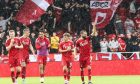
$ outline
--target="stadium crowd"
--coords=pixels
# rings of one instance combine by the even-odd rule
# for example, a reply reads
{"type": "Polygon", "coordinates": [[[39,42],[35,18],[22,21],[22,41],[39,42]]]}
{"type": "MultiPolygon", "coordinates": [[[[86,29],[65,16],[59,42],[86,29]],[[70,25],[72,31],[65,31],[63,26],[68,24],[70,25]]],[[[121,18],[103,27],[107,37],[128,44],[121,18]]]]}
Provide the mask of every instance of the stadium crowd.
{"type": "MultiPolygon", "coordinates": [[[[74,37],[73,40],[74,40],[80,35],[80,31],[84,29],[88,32],[89,35],[90,31],[92,28],[91,24],[90,9],[90,5],[89,0],[54,0],[54,4],[51,4],[45,14],[41,16],[41,18],[37,19],[39,20],[28,26],[30,29],[31,34],[30,36],[33,46],[35,46],[35,41],[38,35],[39,28],[40,29],[44,29],[46,33],[46,36],[50,39],[51,43],[51,53],[57,53],[58,49],[59,41],[61,37],[63,32],[67,32],[71,33],[72,37],[74,37]]],[[[92,39],[92,48],[93,52],[119,52],[117,51],[124,52],[133,52],[140,51],[140,1],[138,0],[124,0],[118,8],[113,18],[110,22],[105,28],[101,29],[96,29],[96,32],[92,39]],[[133,5],[135,8],[130,7],[133,5]]],[[[0,52],[1,56],[2,54],[6,55],[8,53],[7,52],[4,45],[7,38],[9,38],[8,33],[9,28],[14,28],[16,32],[16,36],[20,37],[23,33],[23,29],[27,27],[16,21],[15,17],[17,13],[20,9],[25,1],[26,0],[0,0],[0,52]]]]}

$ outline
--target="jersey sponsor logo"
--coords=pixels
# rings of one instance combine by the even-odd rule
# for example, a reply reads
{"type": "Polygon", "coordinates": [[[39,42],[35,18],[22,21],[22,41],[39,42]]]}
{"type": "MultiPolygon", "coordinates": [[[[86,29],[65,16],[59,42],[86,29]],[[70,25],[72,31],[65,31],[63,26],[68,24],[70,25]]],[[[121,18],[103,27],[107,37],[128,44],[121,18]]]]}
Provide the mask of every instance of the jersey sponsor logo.
{"type": "Polygon", "coordinates": [[[88,44],[88,41],[83,41],[85,42],[81,42],[80,45],[80,46],[84,46],[88,44]]]}

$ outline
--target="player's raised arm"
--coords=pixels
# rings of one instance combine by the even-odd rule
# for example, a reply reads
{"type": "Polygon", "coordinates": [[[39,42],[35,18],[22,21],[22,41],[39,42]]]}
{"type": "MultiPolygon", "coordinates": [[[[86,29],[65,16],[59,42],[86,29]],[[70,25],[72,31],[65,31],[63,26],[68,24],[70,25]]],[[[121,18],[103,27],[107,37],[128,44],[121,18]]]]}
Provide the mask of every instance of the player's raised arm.
{"type": "Polygon", "coordinates": [[[92,22],[92,27],[93,25],[91,36],[95,36],[97,31],[96,28],[96,23],[94,22],[92,22]]]}

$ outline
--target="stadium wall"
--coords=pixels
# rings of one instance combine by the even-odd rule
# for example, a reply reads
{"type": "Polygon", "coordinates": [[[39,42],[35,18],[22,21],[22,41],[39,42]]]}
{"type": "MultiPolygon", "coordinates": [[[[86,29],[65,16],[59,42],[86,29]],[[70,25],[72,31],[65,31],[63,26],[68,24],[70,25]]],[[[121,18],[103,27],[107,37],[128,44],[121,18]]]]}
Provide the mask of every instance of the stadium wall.
{"type": "MultiPolygon", "coordinates": [[[[93,61],[92,64],[92,75],[95,76],[113,75],[140,75],[140,61],[138,60],[113,60],[111,61],[93,61]]],[[[63,75],[62,71],[62,67],[61,62],[48,62],[47,65],[46,70],[46,74],[44,75],[49,76],[61,76],[63,75]]],[[[39,76],[39,74],[38,63],[34,62],[35,63],[30,63],[27,68],[27,76],[30,77],[39,76]]],[[[9,65],[7,64],[0,64],[0,77],[8,77],[10,76],[10,72],[9,65]]],[[[73,62],[72,72],[71,72],[73,76],[79,76],[80,74],[79,63],[77,62],[73,62]]],[[[87,69],[85,73],[87,76],[87,69]]]]}

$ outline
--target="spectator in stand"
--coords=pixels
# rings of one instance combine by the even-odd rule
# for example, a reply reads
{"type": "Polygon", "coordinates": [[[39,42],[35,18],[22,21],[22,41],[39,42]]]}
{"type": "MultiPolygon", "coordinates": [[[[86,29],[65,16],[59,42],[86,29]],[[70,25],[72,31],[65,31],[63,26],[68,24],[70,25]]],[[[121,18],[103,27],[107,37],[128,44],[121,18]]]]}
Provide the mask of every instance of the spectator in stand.
{"type": "Polygon", "coordinates": [[[134,19],[136,27],[136,29],[140,29],[140,13],[138,13],[134,19]]]}
{"type": "Polygon", "coordinates": [[[31,42],[31,43],[33,46],[34,50],[36,50],[35,45],[36,38],[37,38],[35,33],[33,31],[30,36],[31,42]]]}
{"type": "Polygon", "coordinates": [[[11,15],[8,19],[4,19],[4,17],[2,16],[0,16],[0,26],[2,26],[3,30],[6,30],[6,26],[8,21],[11,19],[12,15],[11,13],[11,15]]]}
{"type": "Polygon", "coordinates": [[[15,31],[16,37],[18,37],[22,36],[22,33],[20,27],[17,26],[15,31]]]}
{"type": "Polygon", "coordinates": [[[0,57],[3,53],[3,44],[2,46],[3,42],[2,35],[0,33],[0,57]]]}
{"type": "Polygon", "coordinates": [[[0,28],[0,34],[2,38],[5,36],[5,32],[2,27],[1,25],[0,28]]]}
{"type": "Polygon", "coordinates": [[[111,52],[117,52],[119,47],[119,44],[117,40],[115,35],[111,38],[113,39],[109,41],[108,46],[111,52]]]}
{"type": "Polygon", "coordinates": [[[101,53],[102,52],[108,52],[108,42],[104,36],[103,38],[100,42],[101,53]]]}
{"type": "Polygon", "coordinates": [[[135,52],[139,50],[139,46],[138,41],[137,32],[133,32],[132,35],[132,51],[130,52],[135,52]]]}
{"type": "Polygon", "coordinates": [[[126,34],[124,32],[124,28],[122,20],[121,21],[120,16],[116,15],[115,18],[114,24],[115,26],[117,35],[122,34],[126,34]]]}
{"type": "Polygon", "coordinates": [[[132,38],[131,34],[126,34],[126,41],[125,39],[126,45],[126,50],[127,52],[131,52],[132,50],[132,38]]]}
{"type": "Polygon", "coordinates": [[[61,19],[62,17],[61,22],[61,27],[67,31],[69,32],[73,32],[71,30],[71,23],[73,15],[72,13],[72,9],[74,6],[73,4],[71,7],[71,1],[67,0],[68,1],[64,1],[64,5],[61,7],[57,7],[53,6],[56,8],[60,10],[62,10],[61,19]]]}
{"type": "Polygon", "coordinates": [[[126,52],[126,43],[124,39],[126,37],[122,34],[118,36],[119,49],[119,52],[126,52]]]}
{"type": "Polygon", "coordinates": [[[38,37],[38,30],[36,25],[33,25],[31,29],[30,27],[31,32],[32,34],[32,32],[36,34],[38,37]]]}
{"type": "Polygon", "coordinates": [[[47,30],[49,33],[49,35],[53,35],[52,34],[56,27],[56,18],[53,12],[53,8],[51,8],[47,11],[47,15],[46,13],[43,17],[42,15],[42,20],[43,20],[45,25],[46,25],[47,30]]]}
{"type": "Polygon", "coordinates": [[[140,51],[140,34],[138,34],[138,40],[137,38],[138,44],[138,48],[139,46],[138,51],[140,51]]]}
{"type": "Polygon", "coordinates": [[[95,52],[100,52],[100,35],[99,37],[98,32],[95,32],[95,35],[91,38],[92,42],[92,51],[95,52]]]}
{"type": "Polygon", "coordinates": [[[127,34],[128,33],[132,33],[135,28],[135,25],[133,20],[129,18],[127,18],[124,24],[124,26],[127,34]]]}
{"type": "Polygon", "coordinates": [[[56,32],[53,32],[53,35],[50,40],[51,40],[51,53],[58,53],[59,42],[59,38],[60,37],[56,36],[56,32]]]}

